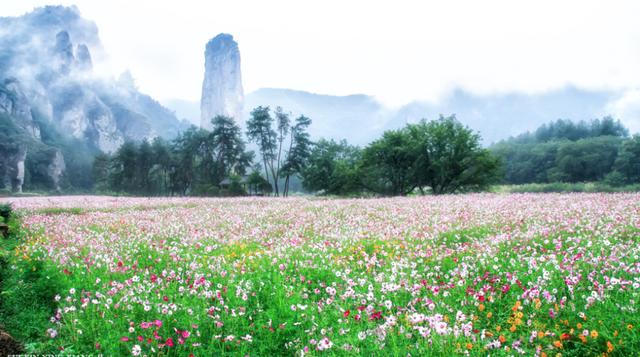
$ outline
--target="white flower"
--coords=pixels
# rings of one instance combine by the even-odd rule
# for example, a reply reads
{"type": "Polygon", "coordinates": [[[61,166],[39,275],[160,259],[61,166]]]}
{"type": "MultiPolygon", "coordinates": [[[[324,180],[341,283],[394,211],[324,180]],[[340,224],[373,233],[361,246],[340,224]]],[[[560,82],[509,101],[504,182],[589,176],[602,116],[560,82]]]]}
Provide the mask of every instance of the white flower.
{"type": "Polygon", "coordinates": [[[135,356],[139,356],[141,353],[141,347],[137,344],[133,346],[132,350],[132,354],[135,356]]]}
{"type": "Polygon", "coordinates": [[[324,350],[331,348],[333,345],[333,344],[326,336],[319,341],[317,345],[317,349],[321,351],[324,350]]]}

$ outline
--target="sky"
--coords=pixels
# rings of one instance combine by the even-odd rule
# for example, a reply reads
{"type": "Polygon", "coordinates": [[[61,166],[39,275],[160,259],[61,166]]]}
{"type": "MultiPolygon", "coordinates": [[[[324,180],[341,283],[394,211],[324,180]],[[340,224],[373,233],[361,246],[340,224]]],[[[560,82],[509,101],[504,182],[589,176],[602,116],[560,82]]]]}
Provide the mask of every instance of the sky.
{"type": "Polygon", "coordinates": [[[533,1],[494,0],[446,1],[275,0],[195,1],[76,0],[72,1],[6,0],[0,2],[0,16],[16,16],[47,4],[77,5],[83,17],[96,22],[105,51],[109,56],[109,69],[115,75],[129,69],[141,90],[162,101],[170,99],[199,100],[204,70],[204,46],[209,39],[222,32],[233,34],[241,50],[243,83],[246,93],[264,87],[288,88],[333,95],[370,94],[389,106],[397,106],[415,100],[437,100],[455,88],[462,88],[476,94],[491,94],[512,92],[539,93],[570,85],[585,89],[628,90],[633,99],[640,88],[640,1],[537,0],[533,1]]]}

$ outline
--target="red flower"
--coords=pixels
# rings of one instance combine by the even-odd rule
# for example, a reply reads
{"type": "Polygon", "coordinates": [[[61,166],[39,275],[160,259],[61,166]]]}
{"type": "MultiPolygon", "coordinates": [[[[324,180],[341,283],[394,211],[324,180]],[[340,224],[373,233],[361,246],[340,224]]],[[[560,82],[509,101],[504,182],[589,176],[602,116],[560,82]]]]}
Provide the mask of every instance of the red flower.
{"type": "Polygon", "coordinates": [[[175,346],[174,345],[174,342],[172,338],[168,338],[165,342],[166,346],[171,347],[175,346]]]}
{"type": "Polygon", "coordinates": [[[379,312],[373,312],[370,317],[370,320],[377,320],[382,318],[382,312],[378,311],[379,312]]]}
{"type": "Polygon", "coordinates": [[[345,318],[349,316],[350,314],[350,310],[346,310],[343,314],[343,315],[345,318]]]}

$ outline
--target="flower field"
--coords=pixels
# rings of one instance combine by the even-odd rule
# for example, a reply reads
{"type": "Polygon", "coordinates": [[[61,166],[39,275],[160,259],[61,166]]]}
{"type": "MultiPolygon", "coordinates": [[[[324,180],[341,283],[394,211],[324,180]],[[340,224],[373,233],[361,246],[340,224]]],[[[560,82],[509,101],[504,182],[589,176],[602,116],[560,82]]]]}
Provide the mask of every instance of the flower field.
{"type": "Polygon", "coordinates": [[[78,354],[211,356],[223,354],[260,356],[279,355],[541,355],[638,355],[640,344],[640,194],[474,194],[412,198],[366,199],[246,198],[228,199],[71,197],[11,199],[20,214],[27,234],[13,252],[22,269],[49,269],[59,287],[51,298],[57,312],[51,316],[48,329],[41,331],[49,348],[78,354]]]}

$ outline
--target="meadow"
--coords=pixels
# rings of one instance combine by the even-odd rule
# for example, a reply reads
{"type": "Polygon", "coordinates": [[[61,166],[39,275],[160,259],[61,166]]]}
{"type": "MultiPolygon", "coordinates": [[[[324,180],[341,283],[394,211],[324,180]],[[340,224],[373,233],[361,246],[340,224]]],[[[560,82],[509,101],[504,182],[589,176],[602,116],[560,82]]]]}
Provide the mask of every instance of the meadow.
{"type": "Polygon", "coordinates": [[[9,199],[21,217],[22,234],[10,250],[10,267],[20,276],[9,293],[19,305],[23,292],[36,287],[51,313],[28,317],[43,324],[20,324],[26,312],[18,311],[2,323],[16,335],[32,340],[26,350],[83,354],[151,356],[274,355],[394,355],[398,356],[461,355],[534,355],[538,356],[637,355],[640,348],[640,193],[571,193],[567,194],[478,194],[379,199],[251,198],[216,199],[180,198],[49,197],[9,199]]]}

